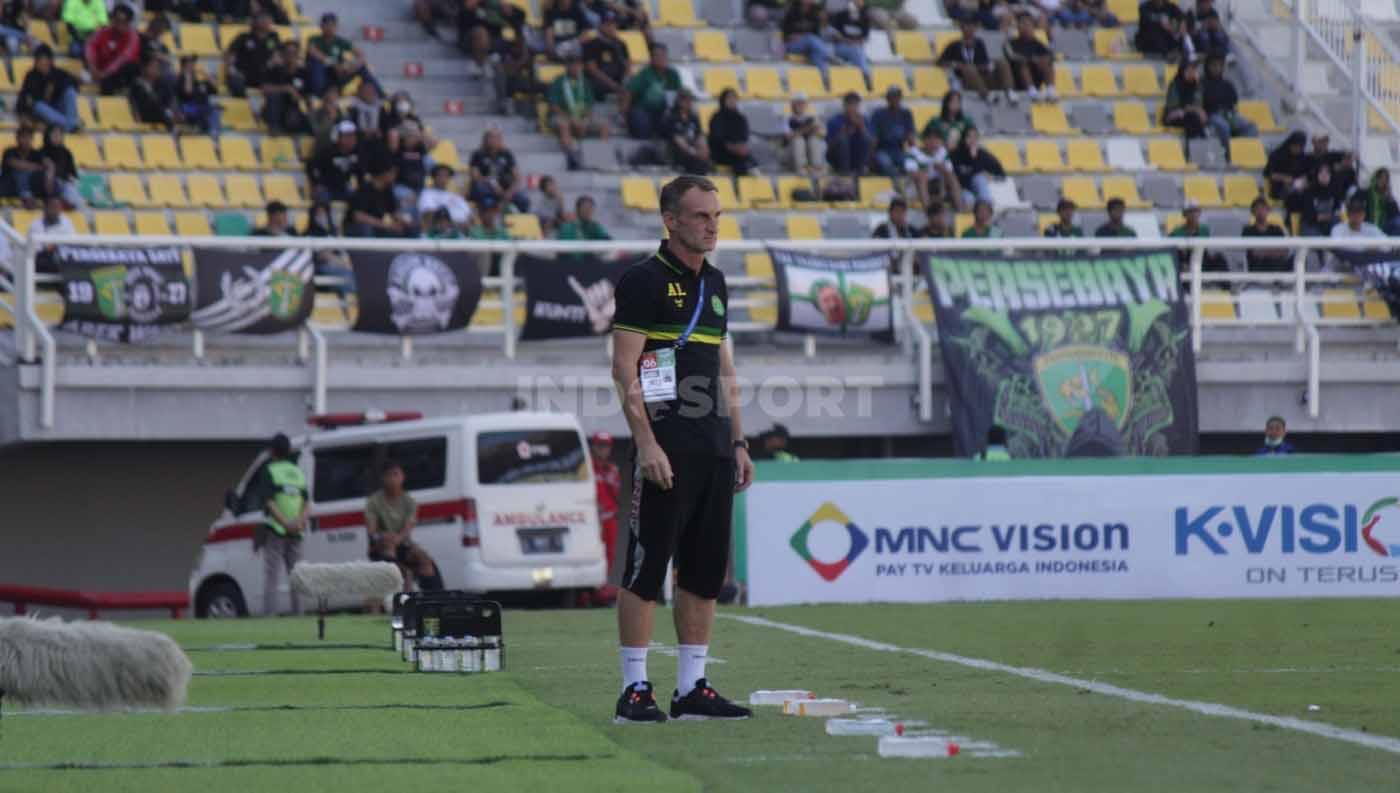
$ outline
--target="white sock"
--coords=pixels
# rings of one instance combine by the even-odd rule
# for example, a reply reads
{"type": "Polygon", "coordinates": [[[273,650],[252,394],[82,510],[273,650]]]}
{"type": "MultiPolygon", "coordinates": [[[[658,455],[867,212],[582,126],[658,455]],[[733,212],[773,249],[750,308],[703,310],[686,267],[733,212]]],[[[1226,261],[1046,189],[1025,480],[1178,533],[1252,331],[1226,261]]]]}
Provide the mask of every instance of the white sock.
{"type": "Polygon", "coordinates": [[[682,697],[690,693],[695,687],[697,682],[705,676],[705,668],[708,650],[708,645],[690,645],[682,644],[677,646],[678,652],[678,681],[677,690],[682,697]]]}
{"type": "Polygon", "coordinates": [[[648,647],[628,647],[620,647],[621,669],[624,691],[628,686],[638,683],[648,681],[647,664],[648,647]]]}

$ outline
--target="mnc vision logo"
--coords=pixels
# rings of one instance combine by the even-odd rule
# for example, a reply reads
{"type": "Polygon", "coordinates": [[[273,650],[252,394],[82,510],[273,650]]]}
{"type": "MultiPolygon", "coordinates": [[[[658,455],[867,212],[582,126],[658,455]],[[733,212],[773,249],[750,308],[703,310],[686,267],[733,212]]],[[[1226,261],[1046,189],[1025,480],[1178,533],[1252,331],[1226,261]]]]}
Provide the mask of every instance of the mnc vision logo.
{"type": "Polygon", "coordinates": [[[1224,555],[1241,546],[1246,553],[1257,555],[1271,549],[1284,554],[1305,553],[1309,554],[1356,553],[1363,541],[1372,552],[1383,557],[1400,557],[1400,542],[1386,542],[1377,536],[1382,527],[1393,538],[1400,532],[1400,498],[1388,497],[1376,501],[1363,510],[1352,504],[1339,505],[1324,503],[1293,505],[1219,505],[1198,509],[1183,507],[1175,509],[1175,554],[1187,556],[1195,545],[1214,555],[1224,555]]]}
{"type": "Polygon", "coordinates": [[[867,535],[843,513],[840,509],[830,502],[824,502],[801,526],[790,538],[790,545],[803,560],[807,562],[820,577],[828,582],[836,580],[864,551],[869,544],[867,535]],[[844,526],[849,536],[849,547],[845,557],[835,562],[823,562],[813,557],[809,547],[809,537],[815,525],[825,522],[833,522],[844,526]]]}

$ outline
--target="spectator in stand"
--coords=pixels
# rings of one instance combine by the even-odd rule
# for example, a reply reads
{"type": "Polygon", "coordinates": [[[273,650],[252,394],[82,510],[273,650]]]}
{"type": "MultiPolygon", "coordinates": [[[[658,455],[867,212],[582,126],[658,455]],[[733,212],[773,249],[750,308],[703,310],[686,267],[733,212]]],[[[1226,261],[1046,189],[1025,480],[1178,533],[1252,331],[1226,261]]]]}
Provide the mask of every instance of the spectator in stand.
{"type": "Polygon", "coordinates": [[[422,215],[423,221],[423,235],[424,239],[445,240],[464,239],[466,235],[461,227],[453,222],[450,211],[444,207],[433,212],[422,215]]]}
{"type": "MultiPolygon", "coordinates": [[[[346,300],[356,289],[356,282],[348,254],[344,251],[318,250],[313,253],[313,261],[316,275],[340,279],[340,284],[330,289],[342,297],[342,310],[348,318],[349,310],[346,300]]],[[[311,238],[332,238],[341,236],[339,227],[335,225],[330,203],[323,201],[315,201],[308,214],[307,225],[300,236],[311,238]]]]}
{"type": "Polygon", "coordinates": [[[591,82],[585,78],[581,58],[577,51],[565,55],[565,73],[556,78],[547,91],[547,100],[551,110],[553,125],[570,170],[577,170],[582,167],[582,153],[579,138],[593,136],[605,139],[609,136],[609,127],[604,119],[594,116],[594,106],[596,102],[591,82]]]}
{"type": "MultiPolygon", "coordinates": [[[[49,195],[44,200],[41,215],[35,218],[24,232],[31,237],[40,234],[77,234],[71,221],[63,212],[64,207],[61,199],[55,195],[49,195]]],[[[37,273],[58,274],[58,267],[54,255],[57,245],[46,245],[36,251],[35,265],[37,273]]]]}
{"type": "Polygon", "coordinates": [[[1139,25],[1134,41],[1136,48],[1145,55],[1159,57],[1168,60],[1177,60],[1181,55],[1186,53],[1187,43],[1183,13],[1172,0],[1145,0],[1139,7],[1139,25]]]}
{"type": "Polygon", "coordinates": [[[19,199],[26,209],[33,209],[39,205],[38,197],[42,197],[43,175],[45,170],[43,154],[33,146],[34,128],[22,124],[15,133],[15,145],[5,149],[0,165],[0,196],[19,199]]]}
{"type": "Polygon", "coordinates": [[[480,205],[486,195],[494,198],[498,204],[508,200],[521,212],[528,212],[530,205],[528,196],[522,186],[522,182],[513,153],[505,146],[500,128],[492,127],[483,134],[481,146],[472,155],[470,161],[470,177],[469,200],[480,205]]]}
{"type": "Polygon", "coordinates": [[[441,210],[446,210],[452,223],[464,231],[469,222],[471,214],[470,206],[462,196],[452,189],[453,169],[448,165],[439,163],[433,166],[431,174],[431,183],[418,194],[417,210],[421,217],[428,217],[441,210]]]}
{"type": "Polygon", "coordinates": [[[534,108],[533,98],[541,93],[542,88],[535,77],[533,56],[526,42],[522,37],[503,43],[503,51],[497,55],[499,59],[491,73],[495,91],[497,112],[502,115],[509,115],[515,112],[514,101],[521,97],[524,107],[534,108]]]}
{"type": "Polygon", "coordinates": [[[960,91],[952,90],[944,95],[939,113],[930,119],[922,131],[922,135],[932,131],[938,133],[950,150],[956,150],[967,130],[976,127],[971,118],[962,111],[962,95],[960,91]]]}
{"type": "Polygon", "coordinates": [[[373,85],[378,94],[383,95],[382,87],[370,70],[363,54],[354,44],[338,35],[338,16],[333,13],[326,13],[320,19],[320,34],[311,37],[307,42],[307,65],[308,91],[319,96],[329,84],[333,83],[342,87],[357,78],[373,85]]]}
{"type": "Polygon", "coordinates": [[[462,3],[458,0],[413,0],[413,12],[415,17],[429,37],[438,38],[437,24],[441,21],[455,21],[461,10],[462,3]]]}
{"type": "Polygon", "coordinates": [[[110,24],[102,28],[87,39],[84,52],[88,72],[98,84],[101,92],[107,95],[124,93],[140,73],[140,36],[132,26],[133,13],[129,6],[120,5],[112,12],[110,24]]]}
{"type": "MultiPolygon", "coordinates": [[[[1251,222],[1242,229],[1240,237],[1283,238],[1287,236],[1283,228],[1277,224],[1270,222],[1270,208],[1267,199],[1261,196],[1254,199],[1251,205],[1251,222]]],[[[1246,254],[1247,269],[1252,272],[1290,272],[1293,268],[1291,251],[1281,249],[1249,249],[1246,254]]]]}
{"type": "Polygon", "coordinates": [[[785,147],[791,160],[793,170],[805,176],[821,176],[827,168],[827,151],[823,124],[810,112],[807,96],[802,92],[796,92],[791,102],[784,135],[785,147]]]}
{"type": "Polygon", "coordinates": [[[910,30],[917,29],[919,25],[918,20],[914,15],[903,9],[904,0],[866,0],[869,7],[871,23],[883,29],[892,36],[897,29],[910,30]]]}
{"type": "Polygon", "coordinates": [[[306,83],[304,65],[301,60],[299,44],[293,40],[283,43],[264,75],[262,89],[264,103],[260,115],[271,131],[292,134],[298,134],[310,131],[309,109],[304,91],[306,83]]]}
{"type": "Polygon", "coordinates": [[[871,15],[866,0],[848,0],[848,5],[831,17],[830,24],[836,35],[833,47],[835,55],[844,61],[859,68],[868,82],[870,78],[870,66],[864,48],[869,36],[871,25],[871,15]]]}
{"type": "Polygon", "coordinates": [[[144,63],[148,60],[154,59],[160,62],[160,79],[165,82],[174,82],[177,70],[176,62],[169,48],[163,38],[171,32],[170,21],[164,15],[156,15],[151,18],[145,30],[139,33],[140,43],[139,62],[144,63]]]}
{"type": "Polygon", "coordinates": [[[682,89],[670,111],[663,122],[663,136],[667,143],[670,158],[680,172],[697,175],[707,175],[712,167],[711,154],[708,143],[702,132],[700,122],[694,110],[694,97],[688,90],[682,89]]]}
{"type": "Polygon", "coordinates": [[[235,97],[245,97],[247,88],[260,88],[264,83],[268,69],[274,60],[280,46],[280,40],[274,29],[271,15],[263,13],[254,17],[251,28],[234,38],[224,56],[225,69],[229,91],[235,97]]]}
{"type": "Polygon", "coordinates": [[[70,54],[75,57],[82,57],[87,40],[109,22],[107,0],[63,0],[61,21],[67,26],[71,43],[70,54]]]}
{"type": "Polygon", "coordinates": [[[136,120],[146,124],[162,125],[173,132],[180,120],[176,105],[176,97],[168,85],[160,80],[160,63],[154,59],[144,63],[138,76],[130,85],[128,96],[136,120]]]}
{"type": "Polygon", "coordinates": [[[1300,232],[1302,236],[1325,236],[1340,222],[1342,202],[1333,183],[1331,168],[1325,164],[1319,164],[1313,172],[1310,178],[1308,187],[1301,196],[1300,207],[1300,232]]]}
{"type": "Polygon", "coordinates": [[[394,144],[391,148],[396,175],[395,192],[401,203],[410,207],[413,214],[417,214],[417,196],[425,188],[430,157],[429,150],[420,125],[415,121],[410,120],[404,122],[391,136],[394,144]]]}
{"type": "Polygon", "coordinates": [[[904,173],[905,149],[914,143],[916,130],[911,112],[902,105],[902,90],[896,86],[891,86],[886,93],[886,105],[873,111],[870,123],[875,140],[875,166],[878,173],[891,178],[901,178],[904,173]]]}
{"type": "Polygon", "coordinates": [[[1085,234],[1082,228],[1073,221],[1077,206],[1071,199],[1061,197],[1056,207],[1057,221],[1046,227],[1044,234],[1045,238],[1084,238],[1085,234]]]}
{"type": "Polygon", "coordinates": [[[618,33],[617,15],[610,11],[605,11],[601,16],[597,35],[588,40],[583,46],[582,55],[588,77],[594,95],[600,102],[613,94],[621,95],[631,66],[630,56],[625,43],[618,33]]]}
{"type": "MultiPolygon", "coordinates": [[[[1364,196],[1357,195],[1351,198],[1346,205],[1346,218],[1333,224],[1328,235],[1334,239],[1370,239],[1387,237],[1378,226],[1366,221],[1367,204],[1364,196]]],[[[1341,256],[1345,260],[1347,256],[1341,256]]]]}
{"type": "Polygon", "coordinates": [[[1400,205],[1393,196],[1390,181],[1390,174],[1387,168],[1380,168],[1373,172],[1370,183],[1364,193],[1366,204],[1366,221],[1379,227],[1389,236],[1400,236],[1400,205]]]}
{"type": "Polygon", "coordinates": [[[222,110],[214,98],[217,91],[214,85],[205,77],[198,72],[196,56],[185,55],[180,58],[180,70],[175,83],[175,97],[178,114],[183,123],[195,126],[201,131],[217,139],[222,133],[222,110]]]}
{"type": "Polygon", "coordinates": [[[63,126],[50,124],[44,131],[44,144],[40,151],[44,168],[43,195],[50,197],[58,196],[68,208],[77,208],[83,203],[78,187],[78,174],[73,153],[65,146],[63,126]]]}
{"type": "Polygon", "coordinates": [[[1290,455],[1295,452],[1294,446],[1286,440],[1286,424],[1284,418],[1274,415],[1267,420],[1266,425],[1264,443],[1256,452],[1256,456],[1290,455]]]}
{"type": "Polygon", "coordinates": [[[1003,49],[1003,55],[1011,70],[1017,91],[1025,91],[1033,102],[1042,100],[1053,102],[1057,100],[1054,67],[1054,54],[1036,35],[1035,21],[1031,14],[1023,12],[1017,16],[1017,36],[1006,39],[1003,49]]]}
{"type": "MultiPolygon", "coordinates": [[[[318,149],[333,143],[336,130],[342,121],[350,120],[340,104],[341,96],[338,87],[331,86],[320,100],[311,100],[314,106],[308,122],[315,140],[315,147],[318,149]]],[[[355,122],[350,121],[351,127],[355,122]]]]}
{"type": "Polygon", "coordinates": [[[1238,94],[1234,86],[1225,75],[1225,57],[1217,52],[1206,57],[1206,72],[1201,89],[1203,109],[1207,117],[1207,124],[1219,139],[1228,156],[1230,149],[1230,139],[1234,137],[1253,137],[1258,135],[1258,127],[1237,112],[1238,94]]]}
{"type": "Polygon", "coordinates": [[[922,137],[920,145],[911,149],[906,157],[904,166],[914,184],[922,207],[927,211],[935,201],[941,198],[954,202],[960,209],[962,197],[949,152],[937,130],[928,129],[922,137]]]}
{"type": "Polygon", "coordinates": [[[1330,150],[1330,136],[1325,132],[1314,133],[1312,142],[1313,147],[1308,156],[1310,171],[1314,171],[1318,165],[1326,164],[1331,168],[1333,186],[1339,200],[1343,200],[1358,184],[1358,180],[1354,155],[1350,152],[1330,150]]]}
{"type": "Polygon", "coordinates": [[[253,231],[253,236],[268,237],[283,237],[296,236],[295,230],[289,223],[287,206],[282,202],[273,200],[265,206],[265,224],[253,231]]]}
{"type": "Polygon", "coordinates": [[[993,202],[990,185],[991,178],[1002,179],[1006,176],[1003,166],[995,156],[980,147],[980,133],[976,127],[970,127],[965,132],[960,144],[952,155],[952,162],[963,192],[963,204],[980,200],[989,203],[993,202]]]}
{"type": "Polygon", "coordinates": [[[978,239],[1001,238],[1003,234],[1000,228],[993,224],[994,212],[993,205],[989,201],[979,200],[974,204],[973,215],[973,225],[964,230],[960,238],[965,239],[978,239]]]}
{"type": "Polygon", "coordinates": [[[762,30],[767,29],[774,20],[780,18],[783,12],[784,6],[783,0],[746,0],[745,9],[745,15],[748,22],[751,27],[762,30]]]}
{"type": "Polygon", "coordinates": [[[34,65],[25,76],[21,85],[16,107],[20,116],[37,119],[45,123],[59,125],[71,132],[81,131],[82,127],[77,105],[77,81],[73,76],[55,65],[52,48],[42,45],[35,50],[34,65]]]}
{"type": "MultiPolygon", "coordinates": [[[[1299,196],[1306,187],[1307,175],[1309,171],[1309,160],[1305,152],[1307,137],[1303,131],[1294,131],[1276,148],[1269,154],[1264,173],[1269,197],[1275,200],[1284,200],[1286,204],[1295,204],[1294,196],[1299,196]]],[[[1289,206],[1289,212],[1296,211],[1296,206],[1289,206]]]]}
{"type": "Polygon", "coordinates": [[[477,210],[473,216],[473,220],[468,229],[467,235],[468,239],[493,240],[511,240],[511,234],[501,221],[500,203],[494,195],[487,194],[481,196],[477,203],[477,210]]]}
{"type": "Polygon", "coordinates": [[[668,106],[669,96],[682,89],[679,72],[669,65],[667,48],[662,44],[653,42],[650,47],[650,61],[647,67],[637,72],[626,84],[626,89],[619,101],[619,110],[627,120],[629,134],[635,139],[648,140],[658,136],[661,132],[661,125],[668,106]]]}
{"type": "Polygon", "coordinates": [[[381,124],[381,117],[383,109],[382,98],[374,84],[367,82],[361,82],[348,109],[348,118],[355,124],[362,139],[384,139],[386,130],[381,124]]]}
{"type": "Polygon", "coordinates": [[[928,223],[924,234],[925,238],[952,239],[954,235],[954,227],[949,221],[948,210],[942,202],[935,201],[926,211],[926,216],[928,223]]]}
{"type": "Polygon", "coordinates": [[[872,237],[879,239],[916,239],[924,236],[925,229],[914,225],[908,221],[908,206],[906,200],[900,196],[891,200],[886,221],[882,222],[873,232],[872,237]]]}
{"type": "Polygon", "coordinates": [[[1188,16],[1187,26],[1191,33],[1192,46],[1196,53],[1201,53],[1208,56],[1218,54],[1234,64],[1239,79],[1241,92],[1248,97],[1254,95],[1252,73],[1248,65],[1248,59],[1234,57],[1231,41],[1219,13],[1214,7],[1213,0],[1198,0],[1196,10],[1188,16]]]}
{"type": "Polygon", "coordinates": [[[612,240],[611,235],[604,226],[595,219],[596,203],[592,196],[583,195],[576,200],[574,218],[558,225],[557,238],[561,240],[584,240],[593,241],[612,240]]]}
{"type": "Polygon", "coordinates": [[[827,26],[827,13],[825,7],[817,0],[791,0],[788,4],[780,26],[786,54],[804,57],[826,77],[829,63],[834,54],[831,45],[821,37],[827,26]]]}
{"type": "Polygon", "coordinates": [[[707,137],[708,149],[715,164],[732,167],[736,175],[746,175],[757,169],[757,162],[750,150],[750,132],[748,120],[738,108],[738,94],[733,88],[724,89],[720,97],[719,108],[711,118],[707,137]]]}
{"type": "Polygon", "coordinates": [[[28,13],[27,0],[5,0],[0,7],[0,36],[4,41],[7,53],[12,56],[21,54],[22,47],[27,45],[33,50],[39,46],[39,42],[28,34],[28,13]]]}
{"type": "Polygon", "coordinates": [[[1058,9],[1051,14],[1051,20],[1055,25],[1084,29],[1095,25],[1106,28],[1119,27],[1119,19],[1108,10],[1103,0],[1063,0],[1058,9]]]}
{"type": "Polygon", "coordinates": [[[856,92],[849,92],[843,99],[843,111],[828,120],[826,129],[827,151],[827,161],[836,174],[860,176],[866,172],[874,155],[875,140],[870,131],[865,117],[861,111],[861,98],[856,92]]]}
{"type": "MultiPolygon", "coordinates": [[[[948,44],[938,58],[937,64],[949,71],[950,80],[959,86],[975,92],[985,101],[997,102],[999,96],[991,92],[997,90],[1006,92],[1009,102],[1015,99],[1010,92],[1014,83],[1008,62],[1000,59],[993,62],[985,44],[977,34],[977,26],[973,21],[963,20],[961,24],[961,38],[948,44]]],[[[944,105],[946,110],[947,102],[946,95],[944,105]]],[[[956,145],[950,140],[949,145],[956,145]]]]}
{"type": "Polygon", "coordinates": [[[1137,237],[1135,230],[1124,222],[1126,206],[1122,198],[1112,197],[1107,200],[1107,221],[1095,231],[1094,238],[1133,238],[1137,237]]]}
{"type": "Polygon", "coordinates": [[[628,30],[638,30],[650,38],[647,4],[641,0],[595,0],[592,4],[595,13],[600,19],[610,13],[616,17],[620,28],[628,30]]]}
{"type": "Polygon", "coordinates": [[[492,54],[503,56],[514,50],[514,44],[525,45],[527,37],[525,11],[507,0],[458,0],[459,9],[457,20],[458,48],[469,55],[468,77],[483,77],[490,70],[492,54]],[[514,33],[509,42],[504,34],[507,29],[514,33]]]}
{"type": "Polygon", "coordinates": [[[552,176],[546,175],[539,180],[538,195],[530,200],[533,212],[539,220],[543,231],[548,235],[561,223],[571,218],[566,199],[556,179],[552,176]]]}
{"type": "Polygon", "coordinates": [[[1198,65],[1193,61],[1184,61],[1177,74],[1168,86],[1162,109],[1162,122],[1164,126],[1182,129],[1186,138],[1191,139],[1204,137],[1208,118],[1204,107],[1198,65]]]}
{"type": "Polygon", "coordinates": [[[554,61],[564,61],[568,56],[581,54],[581,37],[592,29],[579,0],[549,0],[543,13],[542,25],[544,45],[544,53],[554,61]]]}
{"type": "Polygon", "coordinates": [[[947,5],[948,17],[961,23],[971,23],[989,31],[998,31],[1002,29],[1007,7],[1002,0],[948,0],[947,5]]]}
{"type": "MultiPolygon", "coordinates": [[[[1211,238],[1209,226],[1201,222],[1201,206],[1194,201],[1188,200],[1183,209],[1183,223],[1168,234],[1169,238],[1186,239],[1211,238]]],[[[1229,268],[1225,257],[1221,252],[1207,250],[1203,256],[1202,267],[1203,272],[1227,272],[1229,268]]],[[[1189,269],[1191,256],[1190,249],[1179,249],[1178,254],[1178,262],[1183,270],[1189,269]]]]}
{"type": "Polygon", "coordinates": [[[307,177],[312,189],[313,201],[349,201],[353,194],[352,182],[358,179],[363,165],[360,158],[358,134],[355,125],[347,119],[337,125],[332,143],[316,152],[307,163],[307,177]]]}
{"type": "Polygon", "coordinates": [[[410,238],[419,236],[418,229],[399,213],[399,203],[394,190],[395,173],[393,167],[385,167],[363,180],[349,202],[343,225],[346,237],[410,238]]]}

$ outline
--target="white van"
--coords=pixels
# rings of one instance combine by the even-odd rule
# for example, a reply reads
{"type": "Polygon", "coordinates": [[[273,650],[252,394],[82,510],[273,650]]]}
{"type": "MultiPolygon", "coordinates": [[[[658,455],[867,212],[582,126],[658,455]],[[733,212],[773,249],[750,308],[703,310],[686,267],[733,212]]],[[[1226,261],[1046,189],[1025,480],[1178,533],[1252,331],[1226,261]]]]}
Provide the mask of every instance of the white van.
{"type": "MultiPolygon", "coordinates": [[[[320,430],[292,441],[310,491],[309,522],[301,554],[307,562],[347,562],[367,559],[368,541],[363,510],[366,499],[379,485],[378,470],[390,458],[404,466],[406,488],[418,503],[418,524],[413,539],[436,560],[446,588],[483,592],[555,589],[565,603],[576,590],[596,588],[605,582],[607,565],[600,533],[595,487],[588,447],[575,416],[553,413],[514,412],[421,420],[416,414],[323,417],[320,430]]],[[[268,456],[262,452],[227,496],[224,511],[210,529],[190,577],[190,596],[198,617],[227,617],[264,613],[262,559],[253,549],[254,531],[263,521],[262,504],[249,503],[247,489],[268,456]]],[[[286,609],[288,585],[283,575],[279,605],[286,609]]]]}

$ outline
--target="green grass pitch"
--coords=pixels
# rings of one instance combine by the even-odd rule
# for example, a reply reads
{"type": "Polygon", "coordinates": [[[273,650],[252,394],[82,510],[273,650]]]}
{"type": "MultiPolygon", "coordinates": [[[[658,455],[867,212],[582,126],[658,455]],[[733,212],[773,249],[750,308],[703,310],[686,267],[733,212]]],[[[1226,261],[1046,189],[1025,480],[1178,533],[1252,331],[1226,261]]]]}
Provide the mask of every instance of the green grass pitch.
{"type": "MultiPolygon", "coordinates": [[[[386,618],[336,616],[328,621],[329,644],[378,644],[387,648],[209,649],[237,643],[315,645],[314,619],[139,623],[172,634],[188,651],[198,671],[189,696],[193,712],[37,715],[6,707],[0,726],[0,791],[6,793],[296,790],[347,793],[442,789],[549,791],[997,791],[1163,791],[1400,791],[1400,753],[1270,725],[1138,702],[1074,687],[740,622],[727,617],[749,616],[911,648],[953,653],[1158,694],[1316,722],[1377,736],[1400,737],[1400,616],[1393,601],[1071,602],[796,607],[722,611],[711,650],[710,676],[723,693],[742,699],[757,688],[805,687],[1016,752],[1021,756],[911,760],[878,758],[875,737],[827,737],[822,719],[798,719],[765,708],[750,722],[615,726],[610,722],[618,685],[612,611],[511,611],[506,614],[507,672],[472,676],[415,674],[388,648],[386,618]]],[[[650,674],[666,693],[674,685],[675,659],[661,650],[651,653],[650,674]]],[[[668,626],[656,638],[672,643],[668,626]]]]}

